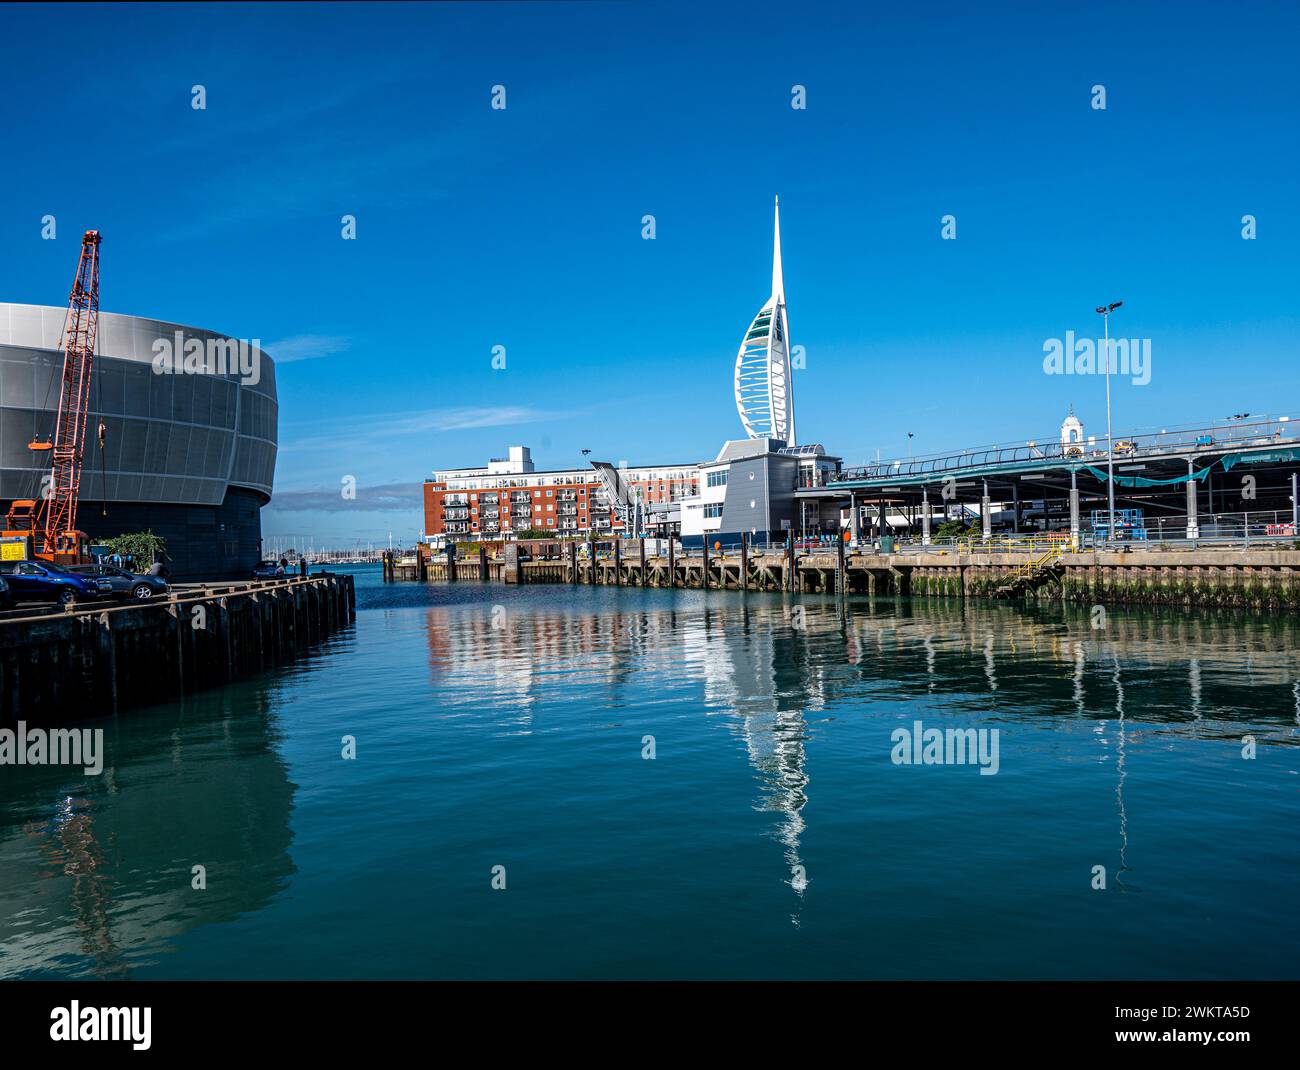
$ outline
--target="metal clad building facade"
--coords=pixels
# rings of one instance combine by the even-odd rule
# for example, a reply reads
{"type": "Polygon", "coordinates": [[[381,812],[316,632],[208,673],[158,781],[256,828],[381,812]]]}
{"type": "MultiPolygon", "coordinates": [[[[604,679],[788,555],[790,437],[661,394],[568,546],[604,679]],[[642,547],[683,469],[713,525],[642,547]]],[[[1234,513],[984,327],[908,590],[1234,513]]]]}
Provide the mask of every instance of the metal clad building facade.
{"type": "MultiPolygon", "coordinates": [[[[78,525],[95,539],[149,528],[167,541],[174,576],[195,578],[245,575],[260,555],[260,509],[271,497],[276,459],[278,410],[273,360],[258,348],[251,351],[251,375],[155,371],[155,343],[162,339],[173,347],[178,337],[207,345],[229,341],[215,332],[131,316],[101,312],[82,475],[78,525]],[[101,418],[106,426],[105,447],[101,452],[95,432],[101,418]]],[[[15,498],[39,498],[49,456],[28,450],[28,442],[51,438],[59,400],[65,308],[0,303],[0,510],[15,498]]]]}

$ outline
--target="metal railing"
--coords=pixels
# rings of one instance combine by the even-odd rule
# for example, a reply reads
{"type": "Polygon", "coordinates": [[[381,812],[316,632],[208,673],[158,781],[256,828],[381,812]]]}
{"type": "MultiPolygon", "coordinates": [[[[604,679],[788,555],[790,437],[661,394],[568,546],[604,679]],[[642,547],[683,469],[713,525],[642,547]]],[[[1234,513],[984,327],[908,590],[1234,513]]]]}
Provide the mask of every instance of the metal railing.
{"type": "MultiPolygon", "coordinates": [[[[1020,463],[1059,461],[1063,464],[1094,464],[1107,458],[1105,436],[1097,436],[1090,442],[1061,443],[1049,440],[1042,444],[1035,442],[996,444],[950,453],[887,460],[845,469],[829,484],[875,479],[900,479],[925,475],[943,475],[968,470],[1020,463]]],[[[1169,430],[1115,433],[1114,442],[1125,447],[1114,451],[1115,459],[1125,461],[1173,454],[1220,452],[1226,449],[1256,446],[1263,448],[1295,445],[1298,440],[1291,430],[1289,417],[1273,417],[1250,421],[1226,421],[1198,427],[1169,430]]]]}
{"type": "MultiPolygon", "coordinates": [[[[1277,549],[1300,549],[1300,530],[1282,510],[1205,514],[1200,518],[1197,535],[1188,537],[1186,517],[1145,518],[1141,538],[1119,537],[1113,539],[1098,537],[1086,523],[1080,530],[1077,548],[1081,550],[1102,550],[1155,548],[1188,549],[1204,548],[1277,549]]],[[[987,538],[977,534],[933,539],[928,546],[922,544],[922,537],[916,532],[894,536],[899,552],[946,551],[956,553],[1040,553],[1053,543],[1069,545],[1069,532],[1046,533],[993,533],[987,538]]]]}

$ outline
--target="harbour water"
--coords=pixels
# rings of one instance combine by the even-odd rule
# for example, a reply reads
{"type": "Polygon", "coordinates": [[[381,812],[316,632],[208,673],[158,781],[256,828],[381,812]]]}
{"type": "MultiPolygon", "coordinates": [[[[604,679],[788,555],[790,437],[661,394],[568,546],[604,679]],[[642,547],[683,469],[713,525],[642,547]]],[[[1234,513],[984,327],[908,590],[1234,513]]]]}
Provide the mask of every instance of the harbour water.
{"type": "Polygon", "coordinates": [[[381,584],[378,567],[358,567],[358,622],[292,667],[177,703],[105,719],[105,772],[0,766],[0,977],[279,978],[1290,978],[1300,976],[1295,890],[1300,881],[1300,677],[1295,623],[1235,612],[1112,608],[1100,623],[1088,607],[878,599],[770,594],[550,586],[381,584]],[[970,764],[897,764],[896,729],[997,729],[997,774],[970,764]],[[343,736],[355,736],[355,760],[342,758],[343,736]],[[194,866],[205,867],[206,889],[192,889],[194,866]]]}

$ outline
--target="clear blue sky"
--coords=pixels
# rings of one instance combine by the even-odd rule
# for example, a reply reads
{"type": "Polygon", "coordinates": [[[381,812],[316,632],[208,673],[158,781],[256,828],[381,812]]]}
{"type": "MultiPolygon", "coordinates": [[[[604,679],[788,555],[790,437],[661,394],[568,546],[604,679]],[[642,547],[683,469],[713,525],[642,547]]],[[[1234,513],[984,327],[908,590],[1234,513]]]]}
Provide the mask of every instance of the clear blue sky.
{"type": "Polygon", "coordinates": [[[1116,426],[1143,427],[1295,407],[1299,340],[1300,20],[1295,4],[979,5],[589,4],[4,7],[0,15],[5,151],[0,170],[0,300],[63,304],[83,228],[103,230],[103,307],[260,338],[279,359],[280,443],[276,500],[264,513],[265,534],[310,533],[336,544],[419,532],[417,483],[436,467],[477,463],[521,442],[548,468],[582,463],[581,453],[632,463],[702,459],[741,431],[730,392],[736,345],[770,288],[771,197],[780,194],[792,336],[808,355],[794,382],[800,436],[856,461],[905,453],[910,430],[917,453],[1052,434],[1072,401],[1092,433],[1105,426],[1103,380],[1044,375],[1043,342],[1068,331],[1097,336],[1095,304],[1123,298],[1115,327],[1152,341],[1151,384],[1116,386],[1116,426]],[[59,240],[40,240],[40,217],[57,216],[59,240]],[[357,216],[357,241],[339,238],[344,213],[357,216]],[[345,474],[358,478],[356,502],[337,493],[345,474]],[[790,108],[793,84],[807,86],[807,110],[790,108]],[[957,240],[940,239],[943,215],[957,217],[957,240]],[[492,85],[506,85],[506,110],[490,108],[492,85]],[[206,86],[207,110],[191,109],[193,84],[206,86]],[[1258,218],[1258,239],[1241,240],[1245,214],[1258,218]],[[640,238],[645,213],[658,221],[655,241],[640,238]],[[1091,107],[1093,85],[1106,86],[1106,111],[1091,107]],[[506,346],[507,369],[491,369],[494,345],[506,346]]]}

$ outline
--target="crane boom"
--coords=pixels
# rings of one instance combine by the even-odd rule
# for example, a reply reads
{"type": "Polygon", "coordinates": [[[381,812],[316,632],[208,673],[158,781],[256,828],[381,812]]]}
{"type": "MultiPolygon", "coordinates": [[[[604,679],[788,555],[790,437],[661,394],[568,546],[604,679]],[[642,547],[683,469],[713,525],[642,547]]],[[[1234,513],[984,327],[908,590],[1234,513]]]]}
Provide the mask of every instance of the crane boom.
{"type": "Polygon", "coordinates": [[[77,560],[81,555],[84,538],[76,528],[82,462],[89,411],[90,387],[97,336],[99,304],[99,268],[100,232],[91,230],[84,233],[78,267],[70,296],[64,342],[64,356],[59,404],[52,444],[33,442],[30,448],[51,451],[50,483],[41,496],[33,531],[41,544],[36,553],[50,560],[77,560]]]}

